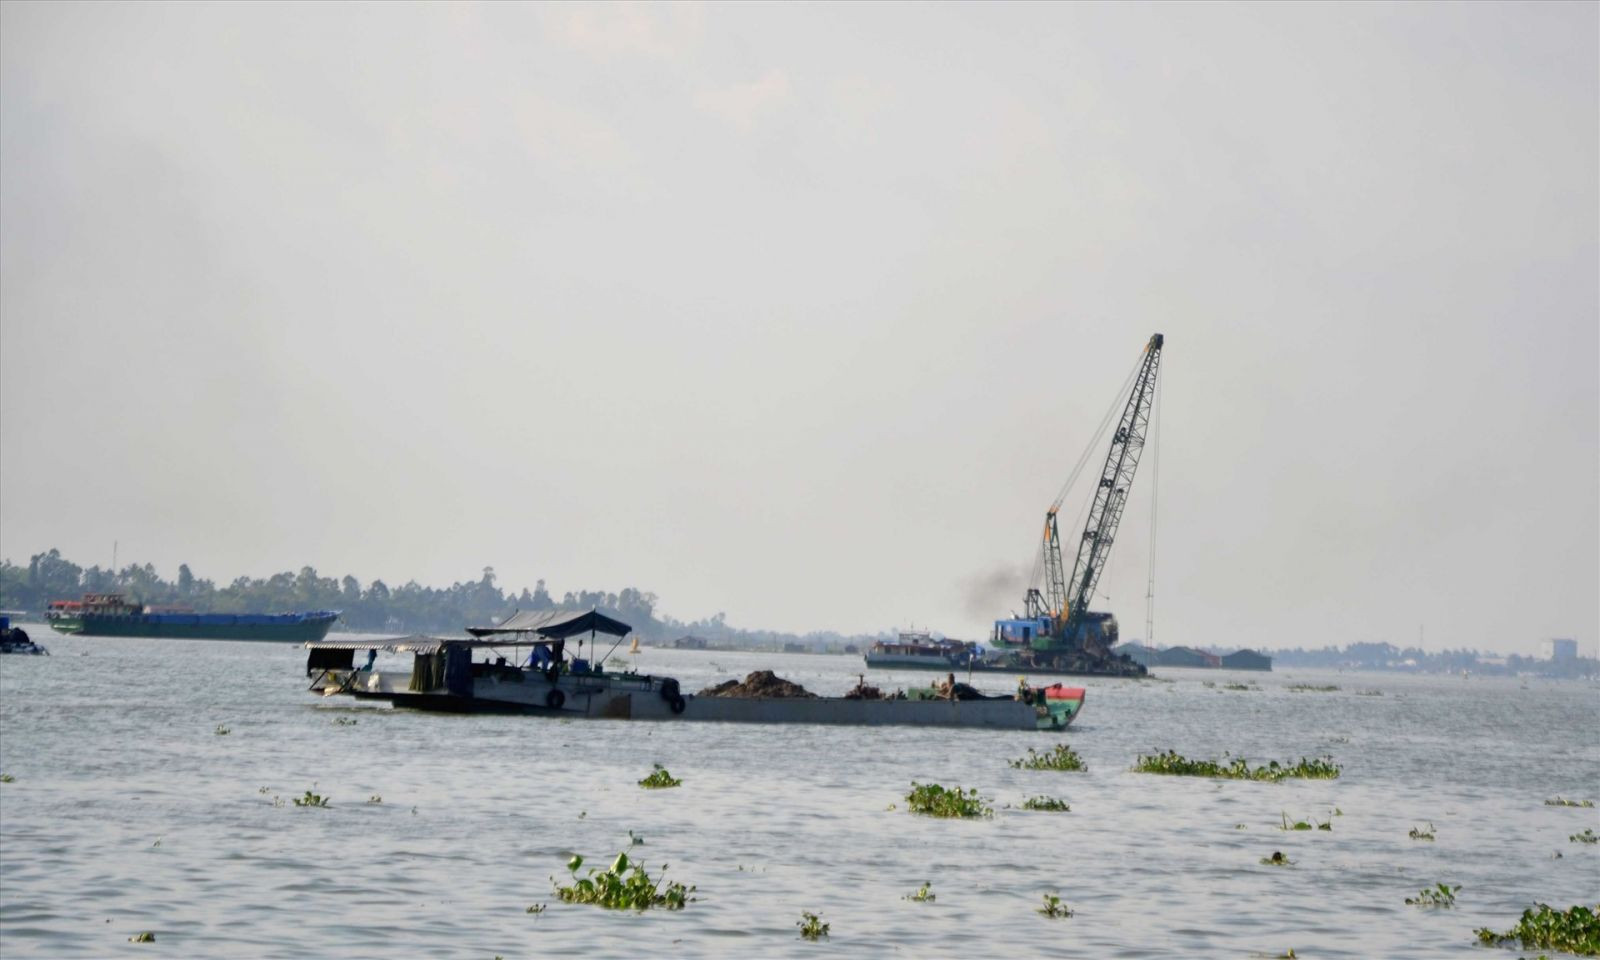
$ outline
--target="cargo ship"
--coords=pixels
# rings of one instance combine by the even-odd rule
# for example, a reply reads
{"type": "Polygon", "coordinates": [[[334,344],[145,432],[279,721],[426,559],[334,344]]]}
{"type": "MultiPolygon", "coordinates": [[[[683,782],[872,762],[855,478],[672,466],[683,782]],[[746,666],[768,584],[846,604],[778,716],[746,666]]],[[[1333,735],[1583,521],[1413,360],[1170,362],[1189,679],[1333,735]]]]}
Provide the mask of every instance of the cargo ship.
{"type": "Polygon", "coordinates": [[[123,594],[87,594],[79,601],[52,601],[46,612],[46,622],[56,632],[83,636],[310,642],[324,639],[339,615],[338,611],[272,614],[201,614],[184,608],[148,606],[128,601],[123,594]]]}
{"type": "Polygon", "coordinates": [[[416,636],[308,643],[307,674],[310,692],[392,702],[395,707],[447,712],[520,713],[553,718],[794,724],[938,726],[1060,732],[1081,712],[1086,691],[1057,684],[1042,689],[1021,685],[1003,694],[987,695],[964,684],[906,690],[895,696],[863,685],[841,697],[820,697],[765,672],[751,673],[742,685],[734,681],[693,694],[684,694],[676,678],[605,670],[606,654],[595,660],[572,654],[571,641],[597,652],[597,634],[618,638],[611,651],[633,628],[595,610],[522,612],[493,627],[467,628],[473,639],[416,636]],[[367,652],[365,664],[357,665],[356,652],[367,652]],[[378,654],[394,655],[380,663],[378,654]]]}

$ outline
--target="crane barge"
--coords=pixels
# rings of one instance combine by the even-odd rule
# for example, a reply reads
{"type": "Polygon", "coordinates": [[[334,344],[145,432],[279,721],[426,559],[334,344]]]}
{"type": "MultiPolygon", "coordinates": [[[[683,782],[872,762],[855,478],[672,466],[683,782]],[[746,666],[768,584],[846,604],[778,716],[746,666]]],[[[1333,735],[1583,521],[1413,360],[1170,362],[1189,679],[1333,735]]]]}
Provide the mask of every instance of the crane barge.
{"type": "Polygon", "coordinates": [[[1072,484],[1071,479],[1046,512],[1038,567],[1043,588],[1031,584],[1024,597],[1024,615],[996,620],[990,642],[999,653],[990,662],[990,668],[1098,675],[1143,676],[1147,670],[1129,657],[1112,653],[1119,632],[1112,613],[1091,611],[1089,605],[1111,552],[1149,429],[1164,337],[1158,332],[1148,340],[1111,441],[1076,549],[1070,577],[1065,573],[1057,515],[1072,484]]]}

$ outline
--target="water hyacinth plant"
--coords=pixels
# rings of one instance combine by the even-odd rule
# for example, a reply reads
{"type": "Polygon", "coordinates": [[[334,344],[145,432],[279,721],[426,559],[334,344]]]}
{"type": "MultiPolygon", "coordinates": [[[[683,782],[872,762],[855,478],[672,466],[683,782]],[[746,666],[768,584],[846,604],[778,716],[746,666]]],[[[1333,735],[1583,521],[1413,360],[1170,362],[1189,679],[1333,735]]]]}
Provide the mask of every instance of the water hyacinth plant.
{"type": "Polygon", "coordinates": [[[985,804],[976,787],[965,791],[961,787],[947,788],[937,784],[923,784],[913,781],[911,791],[906,797],[909,812],[943,818],[985,818],[993,816],[993,809],[985,804]]]}
{"type": "Polygon", "coordinates": [[[1058,895],[1050,894],[1043,894],[1043,906],[1036,911],[1049,918],[1065,918],[1073,916],[1073,912],[1070,908],[1058,895]]]}
{"type": "Polygon", "coordinates": [[[673,788],[681,785],[682,780],[673,778],[667,770],[660,764],[654,764],[654,769],[652,773],[637,782],[642,787],[648,789],[654,789],[673,788]]]}
{"type": "Polygon", "coordinates": [[[215,735],[222,736],[230,735],[231,729],[227,726],[219,723],[214,730],[215,735]]]}
{"type": "Polygon", "coordinates": [[[1554,949],[1582,956],[1600,956],[1600,904],[1593,907],[1575,906],[1566,911],[1555,910],[1542,903],[1524,911],[1518,923],[1505,933],[1497,933],[1484,927],[1475,931],[1481,943],[1488,945],[1498,945],[1514,941],[1524,948],[1554,949]]]}
{"type": "Polygon", "coordinates": [[[695,887],[664,880],[667,865],[663,864],[658,878],[651,878],[643,864],[631,861],[626,853],[620,853],[603,873],[591,868],[583,878],[576,874],[585,861],[581,855],[575,855],[566,863],[573,882],[566,887],[552,882],[557,896],[564,902],[593,904],[608,909],[641,911],[657,907],[678,911],[694,899],[695,887]]]}
{"type": "Polygon", "coordinates": [[[1546,799],[1543,803],[1547,806],[1574,807],[1575,808],[1594,808],[1594,801],[1585,799],[1580,801],[1567,799],[1558,795],[1551,799],[1546,799]]]}
{"type": "Polygon", "coordinates": [[[1035,770],[1081,771],[1087,769],[1081,758],[1069,745],[1062,743],[1044,753],[1039,753],[1033,748],[1028,748],[1027,756],[1009,762],[1012,768],[1035,770]]]}
{"type": "Polygon", "coordinates": [[[1435,841],[1435,829],[1432,823],[1430,822],[1426,831],[1413,827],[1409,832],[1409,838],[1416,840],[1435,841]]]}
{"type": "Polygon", "coordinates": [[[921,887],[916,891],[903,897],[902,899],[914,902],[935,902],[936,896],[931,890],[931,883],[925,881],[921,887]]]}
{"type": "Polygon", "coordinates": [[[1600,843],[1600,835],[1597,835],[1592,828],[1587,828],[1583,831],[1569,836],[1569,841],[1587,844],[1595,844],[1600,843]]]}
{"type": "Polygon", "coordinates": [[[1059,799],[1045,796],[1036,796],[1026,799],[1021,808],[1025,810],[1059,812],[1070,812],[1070,805],[1064,801],[1059,799]]]}
{"type": "Polygon", "coordinates": [[[1178,776],[1189,776],[1274,782],[1292,778],[1307,779],[1334,779],[1340,775],[1341,768],[1329,758],[1308,759],[1302,758],[1294,765],[1285,765],[1272,760],[1265,766],[1252,767],[1242,758],[1236,758],[1226,764],[1213,760],[1191,760],[1178,754],[1173,750],[1152,755],[1140,755],[1133,771],[1178,776]]]}
{"type": "Polygon", "coordinates": [[[1409,905],[1446,908],[1453,907],[1456,900],[1456,896],[1463,887],[1459,886],[1452,887],[1443,883],[1438,883],[1434,887],[1421,890],[1417,897],[1407,897],[1404,902],[1409,905]]]}
{"type": "Polygon", "coordinates": [[[1291,822],[1287,818],[1286,811],[1281,816],[1281,829],[1287,831],[1309,831],[1313,829],[1327,831],[1332,831],[1331,821],[1320,822],[1299,820],[1291,822]]]}
{"type": "Polygon", "coordinates": [[[1260,863],[1264,865],[1282,866],[1293,865],[1294,861],[1290,860],[1287,856],[1280,851],[1275,851],[1268,857],[1264,857],[1260,859],[1260,863]]]}
{"type": "Polygon", "coordinates": [[[1292,684],[1287,689],[1294,692],[1335,692],[1340,690],[1340,687],[1336,685],[1323,685],[1323,686],[1307,684],[1292,684]]]}
{"type": "Polygon", "coordinates": [[[302,798],[292,798],[295,806],[300,807],[314,807],[325,808],[329,806],[329,799],[310,790],[306,790],[302,798]]]}
{"type": "Polygon", "coordinates": [[[145,931],[128,938],[128,942],[139,943],[146,943],[155,942],[156,938],[153,932],[145,931]]]}
{"type": "Polygon", "coordinates": [[[821,921],[819,915],[803,910],[801,920],[796,922],[800,930],[800,937],[807,940],[816,941],[829,935],[830,923],[821,921]]]}

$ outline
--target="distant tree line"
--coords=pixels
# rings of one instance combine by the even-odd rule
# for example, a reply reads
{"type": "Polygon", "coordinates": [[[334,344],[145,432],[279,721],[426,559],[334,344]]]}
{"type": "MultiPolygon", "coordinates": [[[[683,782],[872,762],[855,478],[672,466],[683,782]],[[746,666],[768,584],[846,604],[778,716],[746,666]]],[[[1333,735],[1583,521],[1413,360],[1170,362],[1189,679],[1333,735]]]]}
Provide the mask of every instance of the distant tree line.
{"type": "Polygon", "coordinates": [[[1448,650],[1431,653],[1415,647],[1401,648],[1389,643],[1364,642],[1350,644],[1342,648],[1295,649],[1271,651],[1275,666],[1350,669],[1369,669],[1435,673],[1516,674],[1528,673],[1556,676],[1600,676],[1600,662],[1593,658],[1580,657],[1569,661],[1555,661],[1512,654],[1504,658],[1470,649],[1448,650]]]}
{"type": "Polygon", "coordinates": [[[494,624],[516,610],[597,609],[630,625],[644,639],[661,641],[689,634],[731,647],[778,649],[790,642],[821,649],[861,640],[833,633],[791,634],[730,627],[723,613],[689,623],[657,614],[658,595],[631,587],[615,592],[581,590],[552,595],[541,578],[533,588],[514,592],[500,588],[493,567],[483,567],[480,577],[441,588],[423,586],[412,580],[393,588],[379,579],[363,585],[355,576],[325,577],[309,566],[259,579],[240,576],[220,588],[213,580],[196,577],[186,563],[180,566],[175,580],[164,580],[151,564],[130,564],[118,570],[78,566],[53,549],[32,556],[25,567],[0,559],[0,608],[39,614],[54,600],[77,600],[83,593],[121,593],[142,604],[186,606],[202,613],[267,613],[339,610],[343,621],[335,630],[395,633],[458,633],[466,627],[494,624]]]}

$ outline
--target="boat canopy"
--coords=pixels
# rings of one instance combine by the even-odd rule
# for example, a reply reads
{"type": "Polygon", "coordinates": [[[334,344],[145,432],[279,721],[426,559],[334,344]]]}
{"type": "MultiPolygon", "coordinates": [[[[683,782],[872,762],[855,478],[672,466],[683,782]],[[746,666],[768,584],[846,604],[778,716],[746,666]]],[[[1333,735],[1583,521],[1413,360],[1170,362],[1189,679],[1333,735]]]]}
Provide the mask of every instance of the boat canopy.
{"type": "Polygon", "coordinates": [[[631,632],[631,626],[592,610],[579,612],[558,610],[518,611],[498,625],[490,627],[470,627],[467,631],[478,638],[508,634],[534,633],[549,639],[562,639],[585,633],[602,633],[621,638],[631,632]]]}
{"type": "Polygon", "coordinates": [[[393,652],[436,653],[447,644],[456,644],[470,646],[485,646],[489,645],[477,641],[431,637],[423,635],[411,635],[400,637],[376,638],[361,640],[326,640],[305,642],[304,648],[316,650],[346,650],[351,651],[372,649],[393,652]]]}

